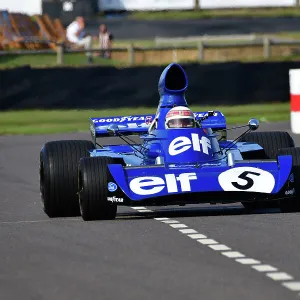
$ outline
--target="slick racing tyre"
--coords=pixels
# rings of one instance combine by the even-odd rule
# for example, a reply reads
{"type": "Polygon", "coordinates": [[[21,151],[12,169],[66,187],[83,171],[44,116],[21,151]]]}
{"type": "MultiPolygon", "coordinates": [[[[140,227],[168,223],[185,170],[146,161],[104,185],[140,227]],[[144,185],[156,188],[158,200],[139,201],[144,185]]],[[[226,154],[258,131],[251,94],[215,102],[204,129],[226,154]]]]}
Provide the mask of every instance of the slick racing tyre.
{"type": "Polygon", "coordinates": [[[251,132],[244,137],[239,141],[244,142],[251,142],[256,143],[261,146],[265,150],[261,151],[254,151],[249,153],[249,157],[244,157],[244,159],[276,159],[278,150],[282,148],[286,148],[295,147],[294,141],[290,135],[286,132],[282,132],[276,131],[278,132],[251,132]]]}
{"type": "Polygon", "coordinates": [[[84,158],[80,160],[78,175],[78,180],[79,202],[81,215],[84,221],[103,220],[110,220],[115,219],[117,211],[117,203],[108,201],[108,180],[111,176],[107,166],[109,164],[120,164],[124,165],[123,159],[107,157],[94,157],[92,158],[84,158]]]}
{"type": "MultiPolygon", "coordinates": [[[[261,151],[255,151],[243,154],[243,159],[277,159],[277,154],[279,149],[283,148],[287,148],[294,147],[294,142],[291,136],[286,132],[282,132],[279,131],[275,132],[251,132],[244,137],[239,141],[244,142],[251,142],[256,143],[264,149],[261,151]]],[[[256,209],[271,208],[278,207],[278,201],[265,202],[261,201],[259,202],[241,202],[245,208],[251,210],[256,209]]]]}
{"type": "Polygon", "coordinates": [[[57,217],[61,217],[80,216],[79,204],[77,192],[77,187],[78,165],[80,158],[89,156],[88,150],[91,150],[95,148],[91,141],[71,140],[67,140],[65,141],[55,141],[46,143],[43,147],[40,153],[40,190],[43,209],[48,216],[52,218],[57,217]]]}
{"type": "Polygon", "coordinates": [[[280,200],[280,204],[279,204],[281,212],[299,212],[300,210],[300,147],[295,147],[297,148],[289,148],[281,149],[278,151],[278,155],[291,155],[293,160],[293,164],[292,171],[294,175],[294,179],[295,197],[280,200]]]}

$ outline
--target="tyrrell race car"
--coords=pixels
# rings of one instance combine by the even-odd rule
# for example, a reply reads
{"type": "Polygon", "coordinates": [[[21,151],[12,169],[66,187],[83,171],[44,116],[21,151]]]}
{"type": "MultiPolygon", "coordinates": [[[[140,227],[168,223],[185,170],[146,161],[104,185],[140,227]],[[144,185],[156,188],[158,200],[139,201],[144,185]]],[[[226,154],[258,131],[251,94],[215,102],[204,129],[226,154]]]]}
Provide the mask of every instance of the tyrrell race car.
{"type": "Polygon", "coordinates": [[[235,128],[227,128],[225,116],[219,111],[193,112],[189,109],[185,96],[189,81],[184,70],[179,64],[172,63],[162,72],[158,86],[160,98],[156,113],[151,115],[117,116],[90,119],[90,128],[92,141],[76,140],[53,141],[45,144],[40,153],[40,186],[43,209],[49,217],[81,216],[85,220],[94,220],[115,219],[118,206],[159,206],[207,203],[215,204],[241,202],[247,210],[260,207],[278,206],[282,212],[300,211],[300,148],[296,148],[292,138],[287,132],[257,132],[260,123],[255,119],[251,119],[245,127],[245,132],[234,140],[227,140],[227,131],[235,128]],[[112,137],[119,138],[121,143],[103,146],[101,141],[106,141],[112,137]],[[135,141],[128,136],[138,135],[140,142],[135,141]]]}

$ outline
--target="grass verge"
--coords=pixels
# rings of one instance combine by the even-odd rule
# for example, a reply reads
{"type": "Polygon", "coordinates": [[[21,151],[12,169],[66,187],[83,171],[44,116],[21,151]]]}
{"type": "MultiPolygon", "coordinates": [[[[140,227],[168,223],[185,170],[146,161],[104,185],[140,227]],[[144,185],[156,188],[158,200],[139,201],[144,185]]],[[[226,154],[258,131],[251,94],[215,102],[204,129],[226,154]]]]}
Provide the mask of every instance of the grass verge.
{"type": "MultiPolygon", "coordinates": [[[[14,55],[0,56],[0,68],[11,68],[18,67],[26,65],[30,65],[32,67],[57,67],[57,60],[56,54],[41,54],[35,55],[14,55]]],[[[79,67],[87,65],[87,59],[85,54],[64,54],[64,66],[75,66],[79,67]]],[[[123,62],[115,60],[108,60],[103,58],[95,57],[95,64],[105,66],[121,66],[123,62]]]]}
{"type": "MultiPolygon", "coordinates": [[[[138,108],[126,108],[99,110],[52,110],[54,111],[38,110],[14,111],[0,112],[0,135],[25,134],[25,135],[55,133],[72,132],[89,131],[89,126],[88,119],[92,117],[101,117],[140,114],[154,114],[156,110],[156,106],[152,108],[140,107],[138,108]]],[[[289,103],[273,103],[271,104],[264,104],[233,106],[195,106],[191,106],[192,111],[204,111],[213,109],[222,111],[225,115],[227,119],[227,123],[231,125],[236,124],[246,124],[250,118],[254,117],[262,122],[289,121],[289,114],[290,110],[289,103]]]]}

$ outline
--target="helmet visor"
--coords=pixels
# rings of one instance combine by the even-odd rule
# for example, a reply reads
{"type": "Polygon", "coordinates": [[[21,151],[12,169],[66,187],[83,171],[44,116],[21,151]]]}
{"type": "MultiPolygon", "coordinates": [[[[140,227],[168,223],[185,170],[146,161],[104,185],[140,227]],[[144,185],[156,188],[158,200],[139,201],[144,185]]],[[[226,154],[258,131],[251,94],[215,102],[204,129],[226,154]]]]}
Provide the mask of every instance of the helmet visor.
{"type": "Polygon", "coordinates": [[[169,120],[167,124],[168,128],[194,128],[195,126],[195,121],[193,119],[187,118],[181,118],[179,119],[175,119],[169,120]]]}

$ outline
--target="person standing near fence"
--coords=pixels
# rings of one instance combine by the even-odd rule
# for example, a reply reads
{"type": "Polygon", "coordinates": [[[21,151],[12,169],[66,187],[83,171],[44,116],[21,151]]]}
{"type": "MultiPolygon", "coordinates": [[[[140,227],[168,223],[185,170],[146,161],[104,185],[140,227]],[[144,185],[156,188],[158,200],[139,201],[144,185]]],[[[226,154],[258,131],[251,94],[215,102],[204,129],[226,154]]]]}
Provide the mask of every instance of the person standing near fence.
{"type": "MultiPolygon", "coordinates": [[[[79,46],[83,46],[85,50],[93,49],[92,48],[92,40],[93,42],[92,36],[86,35],[85,30],[84,32],[85,26],[85,21],[83,17],[78,17],[67,27],[66,32],[66,36],[68,41],[73,44],[79,46]]],[[[86,52],[89,64],[90,63],[94,62],[93,61],[92,53],[90,52],[86,52]]]]}
{"type": "MultiPolygon", "coordinates": [[[[108,33],[107,27],[105,24],[101,24],[99,27],[99,43],[100,49],[107,49],[112,48],[112,44],[113,36],[109,31],[108,33]]],[[[109,51],[103,51],[102,54],[103,57],[106,58],[110,59],[111,57],[111,52],[109,51]]]]}

